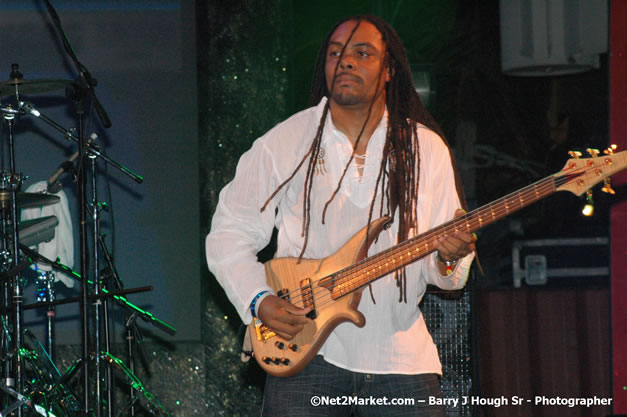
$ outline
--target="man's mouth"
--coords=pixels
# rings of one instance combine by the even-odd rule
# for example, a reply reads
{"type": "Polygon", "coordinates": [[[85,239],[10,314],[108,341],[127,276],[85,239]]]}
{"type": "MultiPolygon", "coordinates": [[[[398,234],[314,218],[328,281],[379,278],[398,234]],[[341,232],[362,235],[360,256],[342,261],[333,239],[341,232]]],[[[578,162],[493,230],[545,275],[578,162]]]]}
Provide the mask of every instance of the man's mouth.
{"type": "Polygon", "coordinates": [[[345,83],[360,83],[361,79],[357,76],[352,74],[346,73],[341,73],[336,76],[335,81],[335,82],[340,84],[345,83]]]}

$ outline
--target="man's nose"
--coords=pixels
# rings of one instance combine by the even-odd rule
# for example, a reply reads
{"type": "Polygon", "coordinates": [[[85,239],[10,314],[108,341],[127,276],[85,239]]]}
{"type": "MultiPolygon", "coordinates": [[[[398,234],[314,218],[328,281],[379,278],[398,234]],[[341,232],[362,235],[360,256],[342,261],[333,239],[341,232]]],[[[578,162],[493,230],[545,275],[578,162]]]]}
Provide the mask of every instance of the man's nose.
{"type": "Polygon", "coordinates": [[[345,55],[343,55],[341,60],[340,63],[340,68],[345,69],[354,69],[355,67],[355,63],[353,59],[349,56],[345,55]]]}

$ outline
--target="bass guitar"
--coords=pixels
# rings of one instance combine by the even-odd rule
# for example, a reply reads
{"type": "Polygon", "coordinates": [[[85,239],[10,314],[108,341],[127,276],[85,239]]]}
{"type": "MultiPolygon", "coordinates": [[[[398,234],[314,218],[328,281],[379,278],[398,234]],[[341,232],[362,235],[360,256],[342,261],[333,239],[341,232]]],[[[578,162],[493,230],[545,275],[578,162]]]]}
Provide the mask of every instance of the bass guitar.
{"type": "Polygon", "coordinates": [[[609,185],[609,176],[627,168],[627,150],[615,154],[610,147],[606,155],[598,156],[598,150],[588,150],[595,157],[580,159],[578,154],[570,154],[577,157],[568,160],[562,170],[495,201],[453,219],[431,230],[374,255],[367,256],[368,248],[390,219],[386,217],[375,220],[369,227],[365,227],[344,244],[337,252],[323,259],[276,258],[265,263],[267,282],[277,295],[300,307],[312,307],[309,317],[313,319],[302,331],[289,341],[280,337],[258,320],[254,320],[247,328],[254,356],[261,367],[270,374],[281,377],[292,376],[304,368],[315,356],[333,329],[341,323],[349,321],[359,327],[365,326],[365,318],[358,310],[362,291],[367,285],[389,273],[418,260],[435,251],[435,243],[440,238],[458,231],[474,232],[558,191],[569,191],[580,196],[596,184],[605,180],[604,190],[613,191],[609,185]]]}

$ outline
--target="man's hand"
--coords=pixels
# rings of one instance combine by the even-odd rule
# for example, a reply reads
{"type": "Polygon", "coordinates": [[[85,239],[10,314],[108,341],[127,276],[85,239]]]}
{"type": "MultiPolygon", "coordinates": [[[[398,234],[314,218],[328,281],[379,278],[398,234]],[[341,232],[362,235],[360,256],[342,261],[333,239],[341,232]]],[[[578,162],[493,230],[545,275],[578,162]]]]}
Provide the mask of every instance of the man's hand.
{"type": "Polygon", "coordinates": [[[311,311],[311,307],[305,309],[297,307],[289,302],[277,296],[271,295],[264,298],[258,308],[258,318],[268,327],[281,337],[287,340],[291,340],[298,333],[303,330],[305,324],[310,323],[312,320],[304,316],[311,311]]]}
{"type": "MultiPolygon", "coordinates": [[[[475,250],[475,243],[477,239],[476,235],[474,233],[470,234],[462,231],[459,231],[454,234],[441,239],[436,242],[436,248],[442,260],[447,261],[455,262],[469,254],[471,252],[475,250]]],[[[438,262],[442,275],[446,275],[446,268],[444,264],[438,262]]],[[[456,218],[464,215],[466,212],[459,208],[455,213],[456,218]]]]}

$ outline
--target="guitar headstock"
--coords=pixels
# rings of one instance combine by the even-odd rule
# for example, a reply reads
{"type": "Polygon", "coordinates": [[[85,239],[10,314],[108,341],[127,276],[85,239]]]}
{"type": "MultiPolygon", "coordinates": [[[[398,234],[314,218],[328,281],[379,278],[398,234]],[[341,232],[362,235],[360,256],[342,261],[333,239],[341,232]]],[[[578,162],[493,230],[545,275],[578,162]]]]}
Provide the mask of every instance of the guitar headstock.
{"type": "Polygon", "coordinates": [[[613,153],[617,146],[613,145],[604,151],[604,155],[599,156],[600,152],[594,149],[587,150],[591,157],[587,158],[580,158],[581,152],[570,152],[572,158],[567,161],[562,170],[555,174],[556,191],[569,191],[577,195],[581,195],[598,183],[605,181],[603,191],[614,194],[609,181],[610,176],[627,168],[627,151],[613,153]]]}

